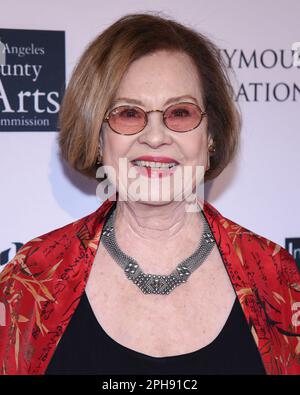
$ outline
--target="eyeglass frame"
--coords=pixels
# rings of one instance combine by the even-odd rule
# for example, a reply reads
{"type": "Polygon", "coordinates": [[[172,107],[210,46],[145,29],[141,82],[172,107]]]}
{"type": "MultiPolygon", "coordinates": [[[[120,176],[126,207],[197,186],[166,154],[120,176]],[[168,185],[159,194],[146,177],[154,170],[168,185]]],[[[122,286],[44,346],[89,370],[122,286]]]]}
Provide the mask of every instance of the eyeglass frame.
{"type": "Polygon", "coordinates": [[[207,116],[207,112],[202,110],[199,105],[194,103],[188,102],[180,102],[178,103],[172,104],[169,106],[164,110],[158,110],[160,109],[146,111],[141,108],[137,106],[123,105],[116,107],[109,111],[108,115],[104,117],[103,122],[107,122],[110,128],[116,133],[122,135],[134,135],[139,133],[142,132],[147,125],[148,123],[148,114],[154,112],[159,112],[163,114],[163,122],[164,124],[168,129],[177,133],[185,133],[193,130],[197,128],[201,123],[204,117],[207,116]],[[133,108],[137,108],[141,110],[145,115],[145,123],[142,129],[137,132],[128,134],[126,134],[118,132],[112,128],[109,122],[110,113],[120,107],[125,107],[127,106],[133,108]],[[179,104],[190,104],[196,106],[200,111],[200,118],[199,122],[194,128],[184,131],[177,131],[170,128],[166,125],[165,121],[166,117],[164,115],[165,112],[171,107],[179,104]]]}

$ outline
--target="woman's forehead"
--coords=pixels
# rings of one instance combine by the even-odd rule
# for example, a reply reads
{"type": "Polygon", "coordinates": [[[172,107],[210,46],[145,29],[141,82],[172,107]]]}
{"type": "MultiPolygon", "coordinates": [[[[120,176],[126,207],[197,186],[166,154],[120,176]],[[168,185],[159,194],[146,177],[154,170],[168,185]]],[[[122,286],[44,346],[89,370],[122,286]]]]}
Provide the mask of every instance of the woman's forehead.
{"type": "Polygon", "coordinates": [[[134,61],[128,68],[122,79],[114,99],[130,98],[136,101],[136,105],[147,105],[150,99],[152,104],[153,97],[157,98],[162,105],[168,100],[171,100],[172,97],[189,96],[196,98],[197,103],[202,98],[201,79],[200,81],[198,70],[188,55],[179,52],[173,53],[159,52],[154,54],[146,55],[134,61]]]}

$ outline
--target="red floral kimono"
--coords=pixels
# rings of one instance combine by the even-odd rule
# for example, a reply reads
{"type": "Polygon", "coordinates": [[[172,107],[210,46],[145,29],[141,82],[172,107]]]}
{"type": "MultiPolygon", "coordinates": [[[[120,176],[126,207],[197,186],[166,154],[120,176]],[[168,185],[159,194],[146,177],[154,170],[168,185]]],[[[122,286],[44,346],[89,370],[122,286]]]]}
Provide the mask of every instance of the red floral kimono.
{"type": "MultiPolygon", "coordinates": [[[[27,242],[7,265],[0,274],[0,302],[6,315],[0,319],[0,374],[44,374],[58,344],[75,310],[84,291],[99,242],[106,215],[114,202],[107,199],[95,212],[72,223],[27,242]]],[[[294,260],[288,252],[278,245],[248,230],[225,218],[208,202],[204,202],[203,210],[214,236],[224,263],[261,356],[267,374],[300,374],[300,276],[294,260]]]]}

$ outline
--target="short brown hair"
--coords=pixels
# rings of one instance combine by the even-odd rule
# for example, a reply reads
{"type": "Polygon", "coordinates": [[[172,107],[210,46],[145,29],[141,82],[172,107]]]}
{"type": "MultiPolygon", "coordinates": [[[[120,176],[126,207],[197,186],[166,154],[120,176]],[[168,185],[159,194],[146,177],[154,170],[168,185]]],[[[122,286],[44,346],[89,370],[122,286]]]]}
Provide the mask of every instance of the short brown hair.
{"type": "Polygon", "coordinates": [[[140,13],[138,14],[127,14],[119,19],[100,34],[85,50],[73,72],[64,96],[61,108],[59,120],[60,132],[58,138],[62,156],[72,167],[84,174],[94,178],[96,176],[99,140],[99,135],[104,116],[115,96],[122,78],[131,63],[141,57],[159,50],[178,51],[188,54],[196,66],[202,83],[204,104],[208,115],[208,135],[213,138],[216,150],[210,161],[210,168],[205,175],[205,180],[212,179],[219,175],[222,171],[233,158],[238,147],[241,124],[241,115],[233,100],[234,93],[227,70],[219,49],[212,41],[202,34],[169,18],[162,17],[157,13],[140,13]]]}

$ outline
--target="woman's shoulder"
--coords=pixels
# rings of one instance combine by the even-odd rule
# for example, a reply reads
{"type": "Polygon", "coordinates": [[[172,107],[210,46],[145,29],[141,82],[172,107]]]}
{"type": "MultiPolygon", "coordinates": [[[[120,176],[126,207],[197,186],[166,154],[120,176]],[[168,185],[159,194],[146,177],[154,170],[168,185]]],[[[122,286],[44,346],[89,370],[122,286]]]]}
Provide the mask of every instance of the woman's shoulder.
{"type": "Polygon", "coordinates": [[[211,225],[219,246],[226,248],[232,248],[238,257],[242,268],[249,273],[254,272],[261,276],[273,277],[288,284],[299,282],[300,275],[294,258],[284,247],[262,235],[224,216],[214,207],[210,204],[206,202],[204,209],[211,225]]]}
{"type": "Polygon", "coordinates": [[[34,257],[39,257],[42,261],[46,259],[57,246],[63,244],[67,244],[68,240],[72,239],[76,233],[76,225],[82,220],[77,220],[72,222],[58,228],[52,230],[41,235],[35,237],[29,240],[19,249],[14,257],[5,265],[4,270],[0,274],[3,278],[3,273],[7,272],[7,269],[10,268],[19,266],[21,270],[21,268],[26,262],[34,257]]]}
{"type": "Polygon", "coordinates": [[[270,257],[280,257],[281,262],[286,261],[294,260],[293,256],[283,247],[279,244],[268,238],[258,233],[251,229],[247,228],[232,220],[227,218],[223,218],[222,225],[227,229],[227,233],[233,244],[238,244],[246,255],[270,257]]]}
{"type": "Polygon", "coordinates": [[[211,203],[205,202],[204,209],[205,213],[208,214],[210,225],[216,229],[216,224],[218,227],[218,231],[215,233],[226,234],[233,244],[238,244],[246,250],[259,249],[266,254],[276,255],[279,252],[287,256],[291,256],[288,251],[277,243],[258,233],[244,226],[237,222],[222,215],[211,203]]]}
{"type": "Polygon", "coordinates": [[[96,235],[102,220],[111,204],[104,202],[97,210],[81,218],[60,227],[38,236],[28,241],[19,249],[14,257],[8,262],[0,273],[0,287],[3,280],[18,272],[23,275],[26,273],[31,276],[37,276],[43,271],[52,269],[56,265],[65,257],[69,254],[73,254],[75,250],[85,249],[91,245],[96,235]]]}

